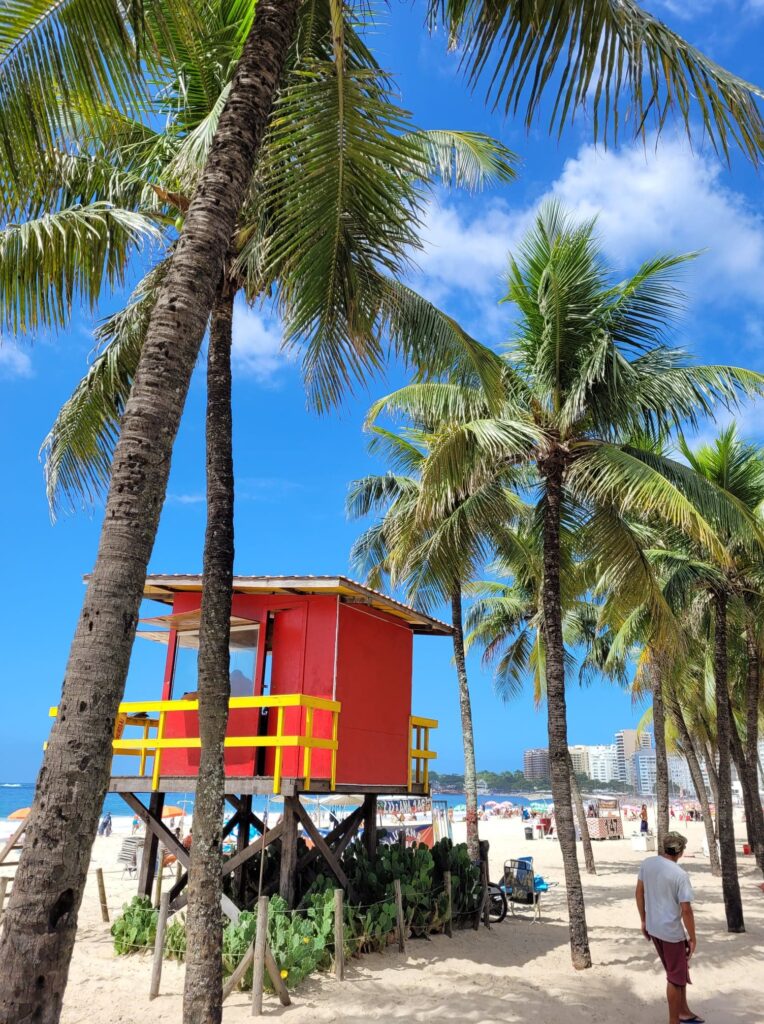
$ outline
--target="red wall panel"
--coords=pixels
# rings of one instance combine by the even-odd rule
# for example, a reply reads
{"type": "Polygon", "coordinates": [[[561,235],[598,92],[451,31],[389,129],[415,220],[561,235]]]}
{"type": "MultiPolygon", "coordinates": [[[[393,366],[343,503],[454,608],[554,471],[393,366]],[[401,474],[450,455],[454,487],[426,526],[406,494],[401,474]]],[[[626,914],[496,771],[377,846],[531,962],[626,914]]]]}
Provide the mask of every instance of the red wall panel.
{"type": "Polygon", "coordinates": [[[409,719],[411,711],[411,690],[413,637],[409,628],[398,624],[394,619],[360,606],[340,605],[337,677],[337,698],[342,704],[339,728],[339,747],[337,763],[337,781],[346,784],[406,785],[408,770],[409,719]]]}

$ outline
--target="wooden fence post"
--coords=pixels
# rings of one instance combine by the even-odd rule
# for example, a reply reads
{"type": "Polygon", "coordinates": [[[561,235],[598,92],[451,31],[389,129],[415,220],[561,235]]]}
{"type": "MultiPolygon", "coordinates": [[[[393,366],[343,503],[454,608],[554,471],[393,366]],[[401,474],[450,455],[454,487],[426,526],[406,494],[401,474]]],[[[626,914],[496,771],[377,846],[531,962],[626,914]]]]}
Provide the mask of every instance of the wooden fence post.
{"type": "Polygon", "coordinates": [[[99,896],[102,917],[103,923],[108,923],[110,921],[105,888],[103,869],[99,867],[96,870],[96,874],[99,896]]]}
{"type": "Polygon", "coordinates": [[[340,888],[334,889],[334,936],[335,958],[335,975],[338,981],[344,981],[344,890],[340,888]]]}
{"type": "Polygon", "coordinates": [[[399,943],[399,951],[406,954],[406,931],[405,920],[403,911],[401,887],[399,879],[394,879],[394,889],[396,909],[399,943]]]}
{"type": "Polygon", "coordinates": [[[156,935],[149,997],[151,1001],[158,997],[162,970],[164,946],[165,933],[169,909],[169,892],[161,895],[160,907],[156,935]]]}
{"type": "Polygon", "coordinates": [[[490,902],[489,885],[488,866],[487,861],[483,861],[481,867],[481,875],[483,886],[482,914],[485,927],[490,930],[490,902]]]}
{"type": "Polygon", "coordinates": [[[253,959],[255,944],[255,939],[253,939],[241,960],[227,980],[224,985],[222,998],[224,1002],[231,993],[239,984],[253,959]]]}
{"type": "Polygon", "coordinates": [[[445,926],[445,932],[448,937],[452,937],[452,921],[453,913],[452,892],[451,875],[450,871],[444,871],[444,883],[447,899],[447,906],[445,926]]]}
{"type": "Polygon", "coordinates": [[[266,895],[258,898],[257,910],[256,931],[254,950],[253,981],[252,986],[252,1016],[262,1016],[264,968],[267,933],[269,899],[266,895]]]}
{"type": "Polygon", "coordinates": [[[278,997],[283,1006],[290,1006],[291,1002],[286,985],[280,975],[280,971],[271,951],[266,942],[265,951],[265,966],[278,997]]]}

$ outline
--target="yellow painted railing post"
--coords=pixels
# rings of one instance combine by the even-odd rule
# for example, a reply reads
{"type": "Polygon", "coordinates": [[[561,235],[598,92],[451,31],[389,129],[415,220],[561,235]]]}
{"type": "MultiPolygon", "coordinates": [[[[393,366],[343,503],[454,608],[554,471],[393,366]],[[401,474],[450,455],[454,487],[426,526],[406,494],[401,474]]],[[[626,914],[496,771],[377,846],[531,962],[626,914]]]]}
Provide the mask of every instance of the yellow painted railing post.
{"type": "MultiPolygon", "coordinates": [[[[277,742],[274,762],[274,774],[273,793],[278,794],[280,790],[283,749],[281,743],[277,742]]],[[[277,726],[276,735],[277,741],[280,741],[283,737],[284,707],[279,705],[277,715],[277,726]]]]}
{"type": "Polygon", "coordinates": [[[332,733],[331,764],[331,778],[330,783],[333,791],[336,783],[336,765],[338,742],[338,721],[339,711],[335,709],[331,712],[333,716],[332,733]]]}
{"type": "Polygon", "coordinates": [[[303,762],[303,768],[304,784],[306,789],[310,789],[311,777],[312,749],[314,708],[309,705],[306,712],[306,745],[304,749],[303,762]]]}
{"type": "Polygon", "coordinates": [[[161,710],[159,714],[159,719],[157,729],[157,741],[154,756],[152,778],[152,790],[157,791],[159,786],[162,746],[162,742],[164,735],[165,715],[165,711],[161,710]]]}
{"type": "MultiPolygon", "coordinates": [[[[425,793],[428,789],[429,779],[429,758],[425,756],[424,763],[424,776],[423,780],[425,793]]],[[[429,750],[429,727],[424,727],[424,745],[422,749],[427,753],[429,750]]]]}

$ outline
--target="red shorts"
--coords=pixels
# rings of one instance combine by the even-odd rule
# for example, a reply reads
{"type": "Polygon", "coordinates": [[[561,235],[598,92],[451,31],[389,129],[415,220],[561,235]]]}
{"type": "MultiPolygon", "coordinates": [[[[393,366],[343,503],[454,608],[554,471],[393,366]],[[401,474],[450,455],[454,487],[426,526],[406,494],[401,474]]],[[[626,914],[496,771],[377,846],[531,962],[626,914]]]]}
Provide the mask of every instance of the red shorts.
{"type": "Polygon", "coordinates": [[[688,941],[671,942],[651,937],[666,972],[667,979],[670,984],[681,987],[691,984],[689,972],[689,945],[688,941]]]}

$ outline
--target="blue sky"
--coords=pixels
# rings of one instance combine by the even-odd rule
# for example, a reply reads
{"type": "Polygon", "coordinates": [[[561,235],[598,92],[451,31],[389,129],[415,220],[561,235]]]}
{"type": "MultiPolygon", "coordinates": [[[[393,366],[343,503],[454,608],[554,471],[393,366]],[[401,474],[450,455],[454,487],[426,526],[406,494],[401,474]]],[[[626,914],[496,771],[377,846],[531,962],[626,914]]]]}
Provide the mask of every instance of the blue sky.
{"type": "MultiPolygon", "coordinates": [[[[656,252],[705,250],[685,275],[688,311],[676,338],[704,361],[731,362],[761,369],[764,346],[764,217],[761,180],[737,153],[729,170],[701,142],[693,152],[668,130],[659,142],[606,150],[590,146],[591,127],[584,114],[560,139],[548,140],[543,119],[530,131],[485,109],[480,92],[468,94],[459,76],[456,55],[445,56],[441,40],[428,40],[421,26],[421,7],[394,3],[372,40],[382,63],[396,74],[402,101],[422,127],[477,129],[492,133],[521,155],[520,178],[510,187],[475,196],[441,193],[428,208],[414,284],[482,339],[498,345],[511,333],[511,311],[498,305],[505,259],[544,196],[556,195],[581,216],[598,213],[604,245],[614,264],[625,271],[656,252]]],[[[6,484],[0,511],[0,536],[4,537],[0,664],[3,710],[0,720],[0,781],[28,781],[36,774],[49,724],[47,708],[57,700],[83,591],[82,576],[93,565],[101,521],[100,507],[50,523],[38,450],[58,408],[86,369],[94,322],[120,304],[116,295],[103,301],[95,316],[80,310],[67,333],[18,342],[6,337],[0,347],[0,452],[6,484]]],[[[369,402],[405,379],[398,367],[346,401],[338,412],[320,417],[307,410],[297,364],[279,353],[279,326],[264,310],[237,309],[235,333],[235,449],[237,480],[237,570],[242,573],[348,573],[348,550],[360,527],[345,520],[343,506],[348,480],[380,469],[367,454],[362,422],[369,402]]],[[[155,572],[199,571],[205,518],[203,440],[204,380],[202,368],[195,375],[174,457],[168,498],[150,568],[155,572]]],[[[764,46],[764,0],[665,0],[651,9],[721,63],[761,85],[760,55],[764,46]]],[[[502,707],[494,697],[490,678],[473,655],[470,662],[479,768],[519,768],[524,747],[546,743],[546,722],[528,697],[502,707]]],[[[414,711],[441,719],[437,742],[440,770],[460,770],[461,758],[457,700],[448,640],[421,638],[416,641],[414,711]]],[[[628,696],[603,683],[582,691],[574,683],[569,690],[570,742],[608,743],[616,729],[635,724],[641,712],[628,696]]],[[[132,698],[155,696],[162,680],[158,652],[136,648],[127,689],[132,698]]],[[[744,434],[759,439],[759,408],[749,407],[740,418],[744,434]]]]}

